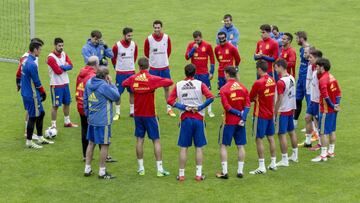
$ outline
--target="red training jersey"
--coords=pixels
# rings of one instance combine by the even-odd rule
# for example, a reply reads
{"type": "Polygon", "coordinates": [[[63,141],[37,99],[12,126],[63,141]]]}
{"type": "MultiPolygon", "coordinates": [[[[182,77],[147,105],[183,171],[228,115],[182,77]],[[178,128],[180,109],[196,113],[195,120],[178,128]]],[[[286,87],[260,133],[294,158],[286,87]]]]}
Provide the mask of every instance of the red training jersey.
{"type": "Polygon", "coordinates": [[[333,104],[336,104],[336,97],[341,97],[341,90],[339,85],[335,77],[328,72],[326,71],[319,76],[319,81],[320,97],[319,102],[320,100],[320,112],[323,113],[330,113],[335,112],[334,109],[327,105],[327,103],[325,100],[325,98],[329,97],[333,104]]]}
{"type": "Polygon", "coordinates": [[[254,107],[254,111],[253,115],[260,118],[267,119],[273,119],[274,113],[274,99],[276,84],[274,79],[268,75],[267,74],[262,76],[259,79],[255,81],[250,92],[250,101],[255,102],[254,107]]]}
{"type": "Polygon", "coordinates": [[[295,78],[296,73],[295,75],[296,58],[296,52],[294,48],[293,47],[290,47],[286,48],[282,48],[281,52],[280,57],[281,58],[285,59],[287,63],[287,72],[295,78]]]}
{"type": "MultiPolygon", "coordinates": [[[[210,64],[215,64],[214,55],[212,47],[210,44],[203,40],[202,40],[199,46],[195,51],[193,56],[191,57],[191,63],[196,66],[196,74],[205,74],[209,73],[208,70],[208,61],[210,57],[210,64]]],[[[190,59],[188,56],[188,55],[190,51],[193,47],[195,43],[196,42],[190,42],[187,47],[187,49],[185,55],[185,59],[188,60],[190,59]]]]}
{"type": "Polygon", "coordinates": [[[85,88],[87,81],[96,75],[96,69],[90,66],[84,66],[80,71],[77,77],[76,84],[76,91],[75,95],[77,104],[77,108],[80,115],[85,115],[83,107],[83,97],[85,88]]]}
{"type": "Polygon", "coordinates": [[[249,107],[250,109],[250,100],[248,91],[246,87],[235,79],[231,78],[232,79],[227,80],[227,82],[220,90],[221,101],[224,109],[225,111],[225,124],[230,125],[238,125],[240,121],[241,118],[229,112],[229,110],[233,108],[240,111],[243,111],[245,107],[249,107]]]}
{"type": "MultiPolygon", "coordinates": [[[[266,38],[268,39],[260,40],[257,42],[255,54],[262,54],[266,56],[274,58],[276,60],[277,60],[279,52],[278,49],[279,49],[278,44],[276,41],[270,38],[266,38]]],[[[267,61],[268,65],[267,73],[271,73],[269,72],[273,73],[273,64],[271,61],[267,61]]]]}
{"type": "Polygon", "coordinates": [[[155,107],[154,94],[156,89],[160,87],[166,87],[170,86],[174,83],[171,79],[163,78],[149,74],[148,70],[142,70],[138,73],[133,75],[124,81],[123,80],[122,86],[126,87],[130,87],[130,88],[134,94],[134,116],[141,117],[155,117],[155,107]]]}
{"type": "Polygon", "coordinates": [[[229,42],[227,42],[223,45],[220,45],[220,44],[215,47],[215,54],[216,58],[219,63],[218,72],[218,77],[225,77],[224,69],[228,66],[239,66],[240,62],[241,62],[241,58],[239,54],[238,49],[229,42]]]}

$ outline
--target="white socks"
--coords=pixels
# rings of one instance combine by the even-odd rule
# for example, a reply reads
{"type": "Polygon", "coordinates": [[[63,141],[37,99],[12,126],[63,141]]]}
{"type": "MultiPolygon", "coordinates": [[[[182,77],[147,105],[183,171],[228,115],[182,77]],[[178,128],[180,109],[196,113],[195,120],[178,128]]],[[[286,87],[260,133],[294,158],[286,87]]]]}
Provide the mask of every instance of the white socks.
{"type": "Polygon", "coordinates": [[[157,169],[158,171],[163,172],[163,168],[162,161],[156,161],[157,169]]]}
{"type": "Polygon", "coordinates": [[[70,118],[70,116],[64,116],[64,123],[66,124],[71,123],[70,118]]]}
{"type": "Polygon", "coordinates": [[[196,165],[196,176],[202,176],[202,165],[196,165]]]}
{"type": "Polygon", "coordinates": [[[169,105],[167,105],[167,111],[171,110],[173,108],[169,105]]]}
{"type": "Polygon", "coordinates": [[[56,127],[56,120],[52,120],[51,123],[51,127],[57,128],[56,127]]]}
{"type": "Polygon", "coordinates": [[[244,162],[242,161],[238,161],[238,169],[237,173],[239,174],[243,174],[243,172],[244,162]]]}
{"type": "Polygon", "coordinates": [[[185,176],[185,169],[179,169],[179,176],[185,176]]]}
{"type": "Polygon", "coordinates": [[[226,162],[221,162],[222,168],[222,172],[224,175],[228,173],[227,162],[225,161],[226,162]]]}
{"type": "Polygon", "coordinates": [[[298,148],[293,148],[292,151],[292,157],[296,159],[297,161],[298,157],[298,148]]]}
{"type": "Polygon", "coordinates": [[[120,114],[120,105],[115,105],[115,110],[116,114],[120,114]]]}
{"type": "Polygon", "coordinates": [[[270,165],[271,167],[275,167],[276,165],[276,157],[271,157],[271,161],[270,165]]]}
{"type": "Polygon", "coordinates": [[[261,159],[257,160],[259,161],[259,169],[266,170],[265,165],[265,159],[261,159]]]}
{"type": "Polygon", "coordinates": [[[137,160],[138,162],[138,170],[144,170],[144,168],[143,159],[139,159],[137,160]]]}
{"type": "Polygon", "coordinates": [[[26,145],[31,145],[32,141],[33,140],[30,140],[26,139],[26,145]]]}
{"type": "Polygon", "coordinates": [[[212,112],[212,105],[210,103],[208,106],[208,112],[212,112]]]}
{"type": "Polygon", "coordinates": [[[106,168],[104,167],[100,167],[99,170],[99,176],[102,176],[106,174],[106,168]]]}
{"type": "MultiPolygon", "coordinates": [[[[130,114],[133,114],[134,112],[134,104],[130,104],[130,114]]],[[[118,111],[120,112],[120,110],[118,111]]],[[[119,113],[119,114],[120,114],[121,113],[119,113]]]]}
{"type": "Polygon", "coordinates": [[[327,147],[321,147],[321,155],[322,157],[326,157],[327,155],[327,147]]]}
{"type": "Polygon", "coordinates": [[[84,172],[86,173],[90,173],[91,169],[91,165],[85,165],[85,169],[84,172]]]}
{"type": "Polygon", "coordinates": [[[288,163],[288,154],[286,153],[284,154],[282,154],[282,160],[284,163],[288,163]]]}
{"type": "Polygon", "coordinates": [[[306,134],[306,138],[305,143],[309,145],[311,144],[311,142],[312,134],[306,134]]]}
{"type": "Polygon", "coordinates": [[[328,152],[330,153],[334,153],[335,148],[335,144],[329,144],[329,148],[328,152]]]}

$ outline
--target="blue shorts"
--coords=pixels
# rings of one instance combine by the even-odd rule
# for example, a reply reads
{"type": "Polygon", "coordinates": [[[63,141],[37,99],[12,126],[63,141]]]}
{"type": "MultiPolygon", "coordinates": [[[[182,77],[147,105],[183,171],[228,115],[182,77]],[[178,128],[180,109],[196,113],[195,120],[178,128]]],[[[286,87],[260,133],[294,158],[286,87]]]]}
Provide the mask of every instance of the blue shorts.
{"type": "Polygon", "coordinates": [[[71,101],[70,90],[69,91],[69,86],[67,83],[65,86],[57,87],[50,87],[51,96],[52,100],[52,106],[56,107],[60,107],[62,104],[66,105],[70,105],[71,101]]]}
{"type": "Polygon", "coordinates": [[[192,140],[194,143],[195,147],[202,147],[207,144],[206,138],[205,135],[205,128],[204,121],[192,118],[186,118],[180,122],[180,132],[178,142],[178,146],[183,147],[188,147],[192,146],[192,140]]]}
{"type": "Polygon", "coordinates": [[[319,103],[318,103],[311,101],[307,108],[306,113],[310,115],[311,115],[317,119],[318,119],[319,115],[319,103]]]}
{"type": "MultiPolygon", "coordinates": [[[[125,88],[125,87],[124,87],[121,85],[123,81],[124,81],[131,76],[135,74],[133,73],[129,73],[131,74],[116,74],[116,85],[118,89],[118,91],[120,95],[124,92],[125,88]]],[[[127,90],[129,93],[133,93],[132,92],[130,87],[126,87],[127,90]]]]}
{"type": "Polygon", "coordinates": [[[274,120],[272,119],[266,119],[255,117],[254,116],[253,129],[256,136],[256,138],[264,138],[265,134],[267,136],[273,136],[275,132],[274,124],[274,120]]]}
{"type": "Polygon", "coordinates": [[[25,110],[27,111],[30,118],[32,118],[40,116],[41,112],[45,112],[44,111],[40,98],[36,97],[37,98],[27,97],[21,97],[23,98],[23,102],[25,110]]]}
{"type": "Polygon", "coordinates": [[[234,125],[228,125],[224,124],[226,125],[221,125],[219,135],[218,143],[220,144],[220,143],[227,146],[231,146],[232,138],[234,138],[235,144],[238,145],[244,145],[247,143],[246,134],[246,130],[244,126],[234,125]]]}
{"type": "Polygon", "coordinates": [[[150,69],[149,72],[152,75],[159,76],[159,77],[171,79],[170,73],[170,69],[168,67],[167,69],[161,70],[150,69]]]}
{"type": "Polygon", "coordinates": [[[305,78],[299,77],[298,81],[297,79],[296,90],[296,100],[303,100],[304,96],[305,98],[306,92],[306,76],[305,78]]]}
{"type": "Polygon", "coordinates": [[[140,138],[144,138],[147,131],[148,136],[151,140],[155,140],[160,138],[160,134],[159,130],[158,119],[155,117],[134,117],[135,125],[135,136],[140,138]]]}
{"type": "Polygon", "coordinates": [[[294,122],[293,120],[294,116],[292,115],[280,115],[277,117],[276,126],[276,133],[279,135],[285,134],[294,130],[294,122]]]}
{"type": "Polygon", "coordinates": [[[226,78],[224,77],[218,77],[218,90],[220,90],[222,86],[224,86],[226,83],[226,78]]]}
{"type": "Polygon", "coordinates": [[[110,144],[111,132],[111,125],[105,126],[98,126],[88,125],[87,138],[87,140],[91,141],[96,144],[110,144]]]}
{"type": "Polygon", "coordinates": [[[195,74],[194,78],[201,81],[203,83],[210,89],[211,89],[211,83],[209,77],[209,73],[205,74],[195,74]]]}
{"type": "Polygon", "coordinates": [[[327,135],[331,134],[331,133],[336,131],[336,126],[337,112],[333,112],[331,113],[320,113],[319,116],[318,124],[319,128],[319,131],[321,135],[327,135]]]}

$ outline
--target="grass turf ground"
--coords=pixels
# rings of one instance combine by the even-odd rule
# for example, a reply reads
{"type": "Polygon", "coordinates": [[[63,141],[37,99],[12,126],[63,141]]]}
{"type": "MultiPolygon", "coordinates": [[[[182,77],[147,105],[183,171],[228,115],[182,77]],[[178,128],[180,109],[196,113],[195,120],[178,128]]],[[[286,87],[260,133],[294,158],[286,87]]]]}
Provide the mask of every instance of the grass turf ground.
{"type": "MultiPolygon", "coordinates": [[[[260,36],[258,28],[261,23],[277,24],[281,31],[289,31],[306,30],[309,35],[309,42],[319,48],[332,62],[332,72],[338,80],[343,90],[342,109],[338,117],[336,152],[337,156],[325,163],[311,163],[310,159],[319,154],[305,149],[299,149],[300,162],[274,172],[270,171],[266,175],[251,176],[247,173],[258,166],[254,139],[251,135],[250,121],[247,123],[248,141],[246,148],[245,178],[240,180],[235,177],[237,165],[235,146],[229,148],[229,180],[217,180],[214,175],[220,168],[219,151],[217,142],[222,110],[219,99],[215,100],[213,107],[216,117],[212,119],[206,119],[208,144],[204,150],[205,157],[203,166],[207,179],[199,184],[192,179],[195,172],[194,149],[190,148],[186,170],[187,180],[180,184],[175,179],[178,169],[178,148],[176,144],[178,135],[178,118],[169,118],[165,113],[165,103],[162,89],[157,92],[157,110],[160,121],[164,166],[172,173],[169,177],[157,178],[152,144],[149,140],[145,140],[145,159],[146,175],[140,178],[136,173],[135,140],[133,134],[133,120],[127,116],[128,110],[128,94],[123,95],[122,118],[113,124],[113,137],[110,152],[119,162],[112,164],[107,164],[108,170],[119,178],[109,181],[99,181],[95,175],[89,178],[82,177],[84,164],[81,160],[80,128],[74,129],[64,129],[61,109],[58,117],[59,135],[54,146],[46,146],[41,150],[30,150],[25,148],[23,133],[24,125],[23,118],[24,112],[21,99],[15,88],[14,79],[16,64],[0,63],[0,67],[3,71],[1,78],[2,82],[0,106],[1,111],[0,138],[0,184],[0,202],[135,202],[185,202],[189,201],[224,202],[244,201],[249,202],[298,202],[302,201],[337,202],[356,202],[360,197],[358,190],[360,177],[358,155],[359,109],[357,105],[359,81],[357,66],[359,47],[356,43],[360,32],[356,27],[360,22],[359,12],[360,6],[356,0],[313,1],[307,0],[298,3],[284,0],[274,1],[186,1],[117,1],[53,1],[37,0],[36,5],[36,20],[37,36],[46,42],[40,57],[40,76],[49,96],[47,69],[44,60],[52,48],[53,37],[62,37],[65,41],[65,50],[74,62],[74,68],[70,73],[72,94],[74,93],[75,78],[83,64],[81,49],[92,29],[100,29],[106,42],[111,45],[121,37],[121,31],[124,26],[134,27],[134,40],[138,43],[140,56],[143,52],[143,42],[146,36],[152,32],[152,20],[161,19],[164,23],[164,30],[172,38],[173,48],[170,60],[172,75],[175,82],[183,78],[184,54],[187,43],[192,40],[192,32],[197,29],[202,31],[204,39],[214,44],[214,38],[221,23],[222,14],[231,13],[241,33],[239,48],[242,59],[240,70],[241,81],[250,89],[255,77],[254,62],[252,58],[256,43],[260,36]]],[[[45,127],[50,126],[50,96],[44,104],[46,109],[45,127]]],[[[71,106],[71,117],[73,122],[80,123],[74,101],[71,106]]],[[[97,147],[93,167],[97,174],[98,152],[97,147]]],[[[303,141],[303,134],[297,129],[299,141],[303,141]]],[[[266,147],[266,163],[269,163],[269,153],[266,147]]],[[[278,160],[281,152],[277,147],[278,160]]],[[[215,88],[217,83],[213,79],[212,83],[215,88]]],[[[304,127],[302,120],[299,129],[304,127]]],[[[298,51],[295,41],[293,45],[298,51]]]]}

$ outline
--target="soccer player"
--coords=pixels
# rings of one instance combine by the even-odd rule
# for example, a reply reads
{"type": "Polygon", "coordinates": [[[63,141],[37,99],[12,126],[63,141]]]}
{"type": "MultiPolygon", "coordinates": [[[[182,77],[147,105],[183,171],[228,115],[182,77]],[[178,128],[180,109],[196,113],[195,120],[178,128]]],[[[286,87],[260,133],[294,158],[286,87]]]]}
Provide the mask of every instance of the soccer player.
{"type": "Polygon", "coordinates": [[[168,176],[170,173],[164,169],[163,169],[161,148],[159,131],[158,120],[155,113],[155,108],[154,99],[156,89],[162,87],[170,87],[173,83],[171,79],[157,76],[151,75],[148,70],[149,66],[149,62],[147,58],[143,57],[138,60],[140,72],[130,77],[123,82],[122,86],[126,87],[130,87],[132,92],[134,93],[134,112],[135,130],[135,134],[137,141],[136,147],[136,151],[138,162],[139,167],[137,171],[139,175],[145,175],[145,170],[143,160],[143,148],[145,133],[147,133],[149,138],[153,141],[155,158],[156,158],[157,172],[158,177],[168,176]]]}
{"type": "MultiPolygon", "coordinates": [[[[112,59],[112,63],[116,71],[116,85],[118,89],[120,96],[121,96],[125,89],[121,84],[126,79],[135,73],[135,64],[137,59],[138,53],[138,48],[136,44],[132,39],[133,33],[133,29],[126,26],[123,30],[123,39],[119,41],[113,46],[112,51],[114,55],[112,59]]],[[[130,90],[130,88],[126,88],[129,93],[130,115],[132,118],[134,111],[134,98],[133,94],[130,90]]],[[[113,119],[117,121],[120,117],[120,108],[121,98],[116,104],[115,109],[116,113],[113,119]]]]}
{"type": "Polygon", "coordinates": [[[216,46],[214,51],[215,53],[216,58],[219,63],[218,72],[218,87],[219,91],[220,89],[226,82],[224,70],[226,66],[235,66],[237,70],[241,60],[239,53],[236,47],[235,47],[230,43],[226,41],[227,34],[224,32],[219,32],[218,35],[219,45],[216,46]]]}
{"type": "Polygon", "coordinates": [[[256,142],[257,150],[259,158],[259,166],[256,170],[250,171],[250,174],[261,174],[266,173],[264,154],[264,148],[262,139],[266,136],[269,142],[271,159],[271,163],[268,167],[269,170],[276,170],[276,159],[275,142],[273,136],[275,132],[274,125],[274,99],[276,84],[274,79],[269,75],[267,71],[268,67],[268,63],[264,60],[258,60],[256,63],[257,72],[259,79],[255,81],[250,92],[250,101],[255,103],[254,106],[254,121],[253,125],[254,133],[256,136],[256,142]]]}
{"type": "MultiPolygon", "coordinates": [[[[163,24],[160,20],[155,20],[153,23],[154,33],[148,36],[145,41],[144,46],[144,54],[149,60],[150,69],[149,73],[153,75],[165,78],[171,79],[169,65],[169,59],[171,52],[171,44],[170,37],[166,34],[162,32],[162,28],[163,24]]],[[[176,115],[173,111],[170,105],[167,105],[167,114],[172,117],[176,117],[176,115]]],[[[164,87],[165,100],[167,100],[169,96],[169,87],[164,87]]]]}
{"type": "Polygon", "coordinates": [[[294,124],[296,129],[297,127],[298,119],[301,113],[302,106],[302,102],[303,98],[305,97],[307,103],[308,103],[308,98],[306,98],[306,77],[308,64],[308,60],[305,58],[304,53],[304,48],[309,46],[309,44],[307,41],[307,33],[304,31],[299,31],[295,33],[296,37],[297,44],[301,46],[300,49],[300,61],[299,74],[298,79],[296,85],[296,109],[294,115],[294,124]]]}
{"type": "Polygon", "coordinates": [[[282,43],[282,37],[284,33],[279,31],[279,29],[276,25],[272,25],[271,27],[271,31],[270,36],[271,38],[277,41],[279,48],[279,55],[280,55],[282,48],[283,44],[282,43]]]}
{"type": "MultiPolygon", "coordinates": [[[[309,104],[307,108],[305,119],[306,123],[306,137],[305,141],[303,145],[305,147],[311,147],[312,145],[312,141],[316,141],[318,138],[318,127],[316,123],[318,122],[319,110],[319,99],[320,95],[318,75],[316,69],[316,61],[322,57],[322,52],[313,48],[310,51],[308,59],[310,63],[310,70],[308,70],[308,73],[311,74],[310,87],[310,100],[309,104]]],[[[321,140],[318,141],[320,142],[309,150],[315,151],[320,149],[321,145],[321,140]]],[[[307,48],[305,48],[306,52],[307,48]]]]}
{"type": "Polygon", "coordinates": [[[86,66],[85,67],[81,69],[76,81],[76,96],[77,108],[80,116],[81,122],[82,145],[83,153],[83,160],[87,159],[86,158],[86,151],[88,144],[88,140],[85,138],[87,137],[88,123],[87,116],[85,115],[83,101],[85,88],[88,80],[92,78],[96,75],[96,71],[99,67],[99,60],[97,56],[92,56],[88,58],[88,62],[86,66]]]}
{"type": "Polygon", "coordinates": [[[72,70],[73,66],[71,61],[67,54],[63,50],[64,45],[64,41],[60,38],[54,38],[54,50],[48,55],[47,62],[49,71],[50,83],[51,95],[52,99],[51,122],[51,127],[56,129],[57,112],[59,107],[63,105],[64,121],[64,127],[78,127],[78,125],[71,122],[70,119],[70,107],[71,99],[69,85],[69,80],[68,71],[72,70]]]}
{"type": "MultiPolygon", "coordinates": [[[[289,166],[289,160],[296,162],[298,162],[298,158],[297,137],[294,128],[293,117],[294,111],[296,107],[295,94],[295,80],[293,76],[288,73],[287,63],[285,59],[281,58],[274,62],[274,67],[276,71],[280,78],[277,82],[276,89],[277,87],[277,97],[275,105],[275,112],[276,130],[275,130],[279,137],[280,147],[282,155],[281,161],[277,163],[277,166],[289,166]],[[288,149],[287,144],[286,133],[288,133],[290,137],[292,148],[292,156],[288,159],[288,149]]],[[[283,35],[286,36],[286,33],[283,35]]]]}
{"type": "MultiPolygon", "coordinates": [[[[233,46],[237,48],[238,47],[238,43],[240,39],[240,34],[238,30],[234,25],[232,22],[232,17],[230,14],[226,14],[225,16],[224,14],[223,20],[224,26],[218,30],[218,34],[219,32],[223,32],[226,33],[226,37],[227,41],[231,43],[233,46]]],[[[216,43],[217,45],[221,43],[217,36],[216,39],[216,43]]]]}
{"type": "Polygon", "coordinates": [[[84,173],[84,176],[89,177],[92,173],[91,164],[93,157],[94,148],[96,144],[100,144],[99,173],[99,179],[112,179],[116,177],[106,171],[105,163],[109,148],[111,135],[112,113],[113,111],[112,106],[112,102],[118,101],[120,98],[117,88],[112,82],[108,68],[102,65],[96,72],[96,76],[90,79],[85,86],[84,99],[83,104],[85,115],[88,119],[88,127],[87,138],[89,141],[86,154],[86,161],[84,173]]]}
{"type": "Polygon", "coordinates": [[[236,68],[232,66],[225,67],[225,74],[227,82],[220,90],[221,101],[225,112],[225,117],[224,122],[221,127],[219,135],[220,153],[222,169],[222,172],[216,174],[216,177],[226,179],[228,179],[227,147],[231,146],[232,139],[234,139],[236,145],[238,149],[238,163],[237,178],[243,178],[243,171],[245,156],[245,151],[244,146],[246,143],[246,134],[245,123],[250,107],[250,103],[249,94],[247,88],[243,84],[238,81],[236,68]]]}
{"type": "Polygon", "coordinates": [[[321,143],[321,154],[311,161],[316,162],[327,161],[327,158],[331,158],[335,156],[334,152],[335,148],[336,134],[335,136],[337,114],[340,110],[341,89],[335,77],[329,73],[331,67],[329,59],[321,58],[316,61],[316,66],[319,80],[320,98],[320,106],[319,127],[321,143]]]}
{"type": "Polygon", "coordinates": [[[46,94],[44,89],[39,78],[38,71],[38,67],[35,62],[36,58],[40,55],[42,45],[39,41],[34,41],[30,43],[29,48],[30,53],[29,54],[22,64],[21,71],[21,77],[20,81],[21,93],[24,105],[24,107],[28,114],[27,133],[26,143],[26,147],[36,149],[40,149],[43,147],[39,144],[53,144],[54,142],[46,140],[42,135],[43,125],[43,119],[45,115],[44,108],[43,110],[42,102],[46,100],[46,94]],[[32,137],[34,130],[35,125],[37,130],[38,140],[38,144],[34,143],[32,140],[32,137]]]}
{"type": "Polygon", "coordinates": [[[280,58],[285,59],[287,63],[287,72],[295,78],[295,74],[296,58],[296,52],[294,48],[290,46],[293,39],[293,37],[291,33],[287,33],[287,32],[283,34],[282,41],[283,47],[281,51],[280,58]]]}
{"type": "MultiPolygon", "coordinates": [[[[212,47],[210,44],[202,39],[202,33],[199,31],[194,31],[193,34],[194,41],[189,43],[185,54],[185,59],[187,60],[191,59],[191,63],[195,65],[196,69],[196,72],[194,78],[201,81],[202,82],[210,89],[211,89],[211,85],[210,80],[212,80],[214,74],[214,70],[215,64],[214,55],[212,47]],[[210,58],[210,72],[209,74],[208,67],[208,61],[210,58]]],[[[211,118],[215,116],[213,112],[212,111],[211,104],[209,104],[208,107],[208,114],[211,118]]]]}
{"type": "Polygon", "coordinates": [[[102,38],[102,33],[98,30],[93,30],[90,35],[90,37],[85,44],[82,49],[82,55],[84,59],[84,63],[87,64],[88,60],[89,57],[94,55],[98,57],[100,61],[100,65],[107,66],[108,62],[107,58],[111,58],[110,59],[114,57],[112,50],[107,45],[103,39],[102,38]]]}
{"type": "Polygon", "coordinates": [[[181,112],[180,116],[181,120],[180,127],[180,132],[178,140],[178,146],[180,147],[179,162],[179,174],[176,179],[180,181],[185,181],[185,167],[187,159],[187,154],[188,148],[192,146],[192,142],[194,142],[196,153],[196,172],[195,181],[201,181],[205,179],[205,177],[202,172],[203,152],[203,147],[207,144],[205,134],[204,113],[203,109],[211,103],[215,99],[206,85],[200,81],[194,78],[196,70],[195,65],[191,64],[185,65],[185,72],[186,78],[178,82],[172,91],[167,102],[172,106],[178,108],[181,112]],[[204,103],[203,101],[203,96],[207,97],[204,103]],[[176,102],[177,98],[179,102],[176,102]]]}
{"type": "MultiPolygon", "coordinates": [[[[26,51],[22,56],[19,61],[18,68],[16,74],[16,81],[17,91],[20,91],[21,87],[20,85],[21,83],[21,69],[23,64],[26,60],[30,53],[30,51],[26,51]]],[[[25,112],[25,132],[24,134],[26,138],[27,136],[27,132],[28,114],[26,110],[25,112]]],[[[44,43],[41,39],[37,38],[33,38],[32,40],[31,38],[31,42],[39,42],[43,47],[44,43]]],[[[37,140],[38,138],[36,134],[33,134],[32,139],[37,140]]],[[[34,61],[37,66],[38,66],[38,57],[36,57],[35,61],[34,61]]]]}
{"type": "Polygon", "coordinates": [[[254,60],[266,60],[268,65],[267,72],[270,76],[275,78],[276,82],[278,80],[278,76],[275,73],[273,69],[273,62],[276,61],[279,55],[279,49],[278,44],[275,40],[270,38],[271,28],[272,27],[268,24],[264,24],[260,26],[261,39],[257,43],[255,52],[254,56],[254,60]]]}

